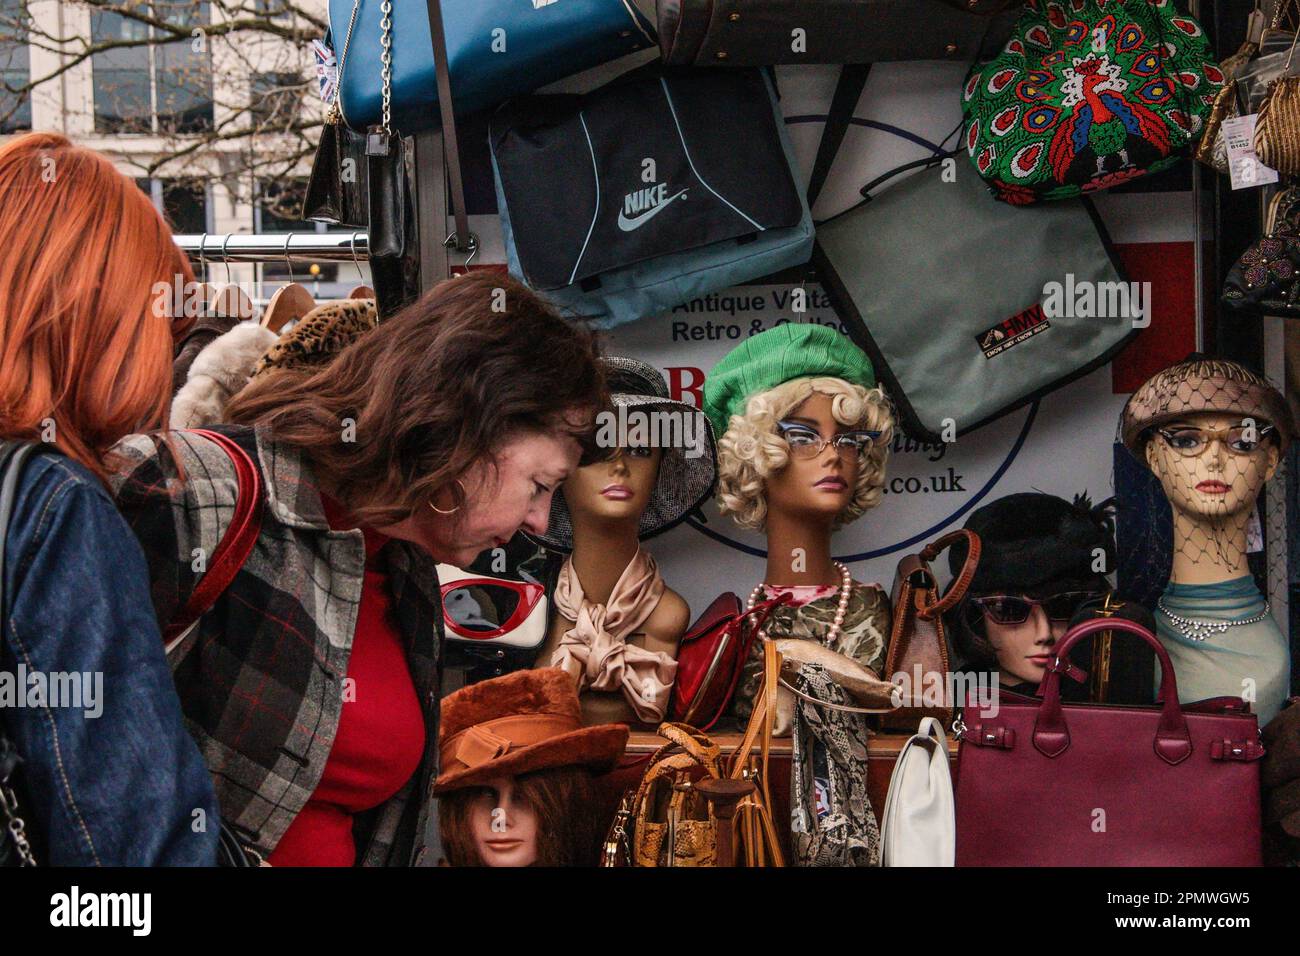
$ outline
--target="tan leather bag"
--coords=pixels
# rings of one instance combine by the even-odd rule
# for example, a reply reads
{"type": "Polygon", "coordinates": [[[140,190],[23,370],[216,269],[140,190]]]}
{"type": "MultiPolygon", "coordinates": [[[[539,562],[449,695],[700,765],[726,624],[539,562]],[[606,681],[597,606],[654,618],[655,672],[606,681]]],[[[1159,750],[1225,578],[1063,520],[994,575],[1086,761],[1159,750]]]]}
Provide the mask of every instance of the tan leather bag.
{"type": "Polygon", "coordinates": [[[720,748],[706,736],[688,725],[666,722],[658,727],[658,734],[668,740],[652,757],[640,784],[630,802],[632,847],[631,865],[647,867],[672,866],[698,867],[717,865],[717,823],[706,800],[691,785],[692,772],[701,767],[707,777],[719,778],[722,774],[720,748]]]}
{"type": "Polygon", "coordinates": [[[764,641],[764,681],[754,701],[754,708],[741,744],[733,756],[729,771],[731,779],[747,779],[755,784],[755,790],[739,802],[735,818],[736,859],[751,867],[761,866],[784,867],[785,862],[780,840],[770,812],[772,804],[768,782],[769,756],[777,705],[777,693],[781,680],[781,656],[774,642],[764,641]],[[753,753],[756,744],[760,748],[757,757],[753,753]]]}
{"type": "Polygon", "coordinates": [[[974,576],[980,556],[981,544],[978,535],[967,529],[958,529],[925,546],[920,553],[903,558],[899,563],[892,592],[893,622],[883,678],[892,682],[899,673],[905,674],[910,693],[902,694],[901,704],[884,717],[886,728],[913,730],[924,716],[937,717],[945,726],[952,720],[953,710],[950,706],[925,706],[922,701],[926,683],[932,674],[939,675],[945,695],[950,664],[943,614],[962,599],[974,576]],[[938,586],[929,564],[947,548],[964,538],[969,550],[962,570],[942,599],[938,598],[938,586]],[[923,683],[916,687],[918,673],[923,683]]]}

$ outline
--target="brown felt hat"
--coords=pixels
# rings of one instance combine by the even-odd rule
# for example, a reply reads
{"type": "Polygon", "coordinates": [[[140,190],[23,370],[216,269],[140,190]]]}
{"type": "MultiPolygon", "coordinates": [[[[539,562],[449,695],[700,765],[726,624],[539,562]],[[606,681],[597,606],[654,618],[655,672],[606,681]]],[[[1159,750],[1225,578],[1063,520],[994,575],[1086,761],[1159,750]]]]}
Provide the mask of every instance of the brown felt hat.
{"type": "Polygon", "coordinates": [[[565,766],[585,766],[600,770],[610,769],[624,752],[629,732],[627,725],[613,724],[584,727],[575,682],[566,672],[556,667],[516,672],[465,687],[447,696],[441,703],[439,738],[440,774],[435,783],[435,794],[480,785],[494,779],[565,766]]]}

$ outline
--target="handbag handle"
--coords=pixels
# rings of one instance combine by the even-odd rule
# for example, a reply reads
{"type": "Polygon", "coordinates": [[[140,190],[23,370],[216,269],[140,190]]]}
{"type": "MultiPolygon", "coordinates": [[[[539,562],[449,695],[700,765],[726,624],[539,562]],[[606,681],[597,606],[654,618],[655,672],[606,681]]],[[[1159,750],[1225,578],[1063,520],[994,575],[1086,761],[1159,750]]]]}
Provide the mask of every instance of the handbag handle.
{"type": "Polygon", "coordinates": [[[976,573],[983,543],[976,532],[963,528],[947,533],[924,547],[920,554],[920,559],[929,574],[929,565],[943,551],[962,540],[967,542],[967,554],[961,570],[943,597],[932,605],[917,608],[918,617],[924,620],[930,620],[954,607],[965,595],[976,573]]]}
{"type": "Polygon", "coordinates": [[[231,460],[237,483],[237,497],[231,523],[209,559],[208,568],[192,592],[184,607],[163,631],[163,639],[168,651],[174,650],[187,630],[216,603],[247,560],[260,534],[262,519],[262,478],[251,458],[234,440],[219,432],[203,429],[195,429],[188,432],[217,444],[231,460]]]}
{"type": "Polygon", "coordinates": [[[1056,647],[1041,687],[1042,700],[1035,722],[1033,740],[1035,748],[1049,758],[1057,757],[1070,746],[1070,734],[1062,708],[1060,693],[1061,674],[1078,670],[1067,660],[1070,649],[1100,631],[1128,632],[1142,639],[1155,651],[1161,667],[1161,685],[1158,698],[1163,704],[1153,746],[1158,757],[1171,765],[1178,765],[1192,753],[1192,745],[1187,722],[1179,703],[1174,669],[1166,649],[1149,631],[1137,623],[1121,618],[1100,618],[1085,622],[1069,630],[1056,647]]]}
{"type": "Polygon", "coordinates": [[[440,110],[455,229],[444,241],[445,246],[453,246],[459,253],[473,253],[477,247],[477,240],[470,232],[460,160],[460,153],[452,97],[445,32],[440,0],[427,0],[427,6],[434,57],[440,110]]]}

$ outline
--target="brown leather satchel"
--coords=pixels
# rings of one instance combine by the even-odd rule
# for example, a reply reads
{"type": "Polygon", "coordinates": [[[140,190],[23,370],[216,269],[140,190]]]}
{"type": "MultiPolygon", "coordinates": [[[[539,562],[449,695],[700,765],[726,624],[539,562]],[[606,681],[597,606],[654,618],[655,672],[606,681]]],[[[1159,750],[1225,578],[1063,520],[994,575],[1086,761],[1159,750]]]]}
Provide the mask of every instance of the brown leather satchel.
{"type": "Polygon", "coordinates": [[[914,730],[923,717],[934,716],[946,725],[952,719],[953,709],[947,697],[947,677],[950,665],[943,615],[963,598],[977,569],[981,546],[979,536],[968,529],[958,529],[925,546],[920,553],[905,557],[899,563],[892,591],[893,621],[883,678],[901,684],[906,690],[901,696],[901,704],[884,717],[886,728],[914,730]],[[936,580],[929,566],[941,552],[963,538],[968,542],[968,552],[963,568],[945,595],[940,600],[936,580]],[[936,681],[944,703],[939,706],[925,704],[936,692],[931,682],[936,681]],[[905,681],[896,678],[900,674],[905,675],[905,681]]]}

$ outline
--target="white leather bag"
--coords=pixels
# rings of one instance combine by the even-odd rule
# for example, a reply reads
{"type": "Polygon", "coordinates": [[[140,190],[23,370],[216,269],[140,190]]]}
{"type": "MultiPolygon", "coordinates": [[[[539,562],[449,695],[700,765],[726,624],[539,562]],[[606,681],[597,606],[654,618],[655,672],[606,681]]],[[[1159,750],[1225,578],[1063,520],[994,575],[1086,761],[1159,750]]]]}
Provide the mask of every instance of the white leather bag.
{"type": "Polygon", "coordinates": [[[955,810],[947,742],[941,722],[932,717],[925,717],[920,722],[917,732],[904,745],[895,764],[881,820],[882,865],[889,867],[917,866],[950,867],[955,866],[955,810]]]}

